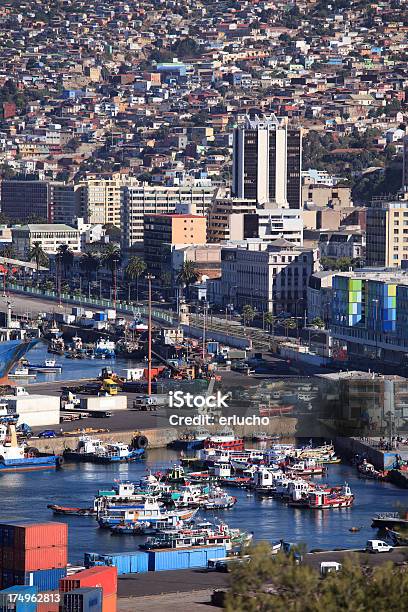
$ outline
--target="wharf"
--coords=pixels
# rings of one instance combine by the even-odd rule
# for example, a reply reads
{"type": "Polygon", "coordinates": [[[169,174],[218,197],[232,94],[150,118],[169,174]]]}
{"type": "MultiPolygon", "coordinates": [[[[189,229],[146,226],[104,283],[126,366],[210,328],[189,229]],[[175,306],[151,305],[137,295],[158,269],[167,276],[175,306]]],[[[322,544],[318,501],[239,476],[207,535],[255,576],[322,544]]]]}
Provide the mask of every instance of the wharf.
{"type": "MultiPolygon", "coordinates": [[[[228,587],[230,577],[229,573],[223,573],[201,569],[189,569],[155,572],[149,572],[141,574],[130,574],[119,577],[118,586],[118,611],[123,612],[133,610],[155,610],[159,609],[172,601],[171,594],[177,594],[177,605],[190,610],[202,609],[198,604],[204,604],[205,600],[209,604],[212,591],[216,589],[224,589],[228,587]],[[145,598],[150,598],[151,608],[148,599],[144,608],[145,598]],[[191,607],[189,603],[196,604],[197,608],[191,607]],[[188,602],[188,606],[183,606],[184,602],[188,602]]],[[[321,562],[336,561],[342,563],[348,555],[355,555],[361,564],[373,567],[390,561],[398,564],[406,562],[408,554],[408,547],[398,547],[389,553],[374,555],[360,549],[353,549],[315,552],[307,553],[304,557],[304,563],[318,570],[321,562]]]]}
{"type": "Polygon", "coordinates": [[[335,442],[336,452],[345,457],[352,458],[357,454],[362,458],[366,458],[378,470],[392,470],[398,467],[397,462],[397,456],[403,460],[408,461],[408,445],[402,445],[398,448],[389,450],[383,449],[379,447],[379,438],[336,437],[335,442]]]}

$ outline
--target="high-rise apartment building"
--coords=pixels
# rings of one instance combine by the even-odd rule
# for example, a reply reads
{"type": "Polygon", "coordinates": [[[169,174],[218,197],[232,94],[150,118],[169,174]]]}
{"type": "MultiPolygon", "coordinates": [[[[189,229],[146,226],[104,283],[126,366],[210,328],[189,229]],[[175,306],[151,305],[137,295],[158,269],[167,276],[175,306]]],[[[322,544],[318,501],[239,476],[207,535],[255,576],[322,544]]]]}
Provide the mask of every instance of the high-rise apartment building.
{"type": "Polygon", "coordinates": [[[246,117],[244,125],[236,128],[234,132],[233,179],[232,190],[234,197],[255,200],[259,204],[270,202],[275,203],[277,207],[301,208],[301,202],[302,131],[299,127],[290,126],[283,120],[277,118],[273,115],[261,117],[256,115],[246,117]]]}
{"type": "Polygon", "coordinates": [[[175,187],[161,186],[151,186],[147,184],[139,184],[135,186],[125,186],[122,190],[122,243],[125,249],[133,246],[142,245],[144,237],[144,229],[143,222],[145,214],[172,214],[181,206],[191,213],[199,215],[206,215],[214,196],[214,187],[206,186],[179,186],[175,187]]]}
{"type": "Polygon", "coordinates": [[[76,185],[76,191],[77,205],[79,212],[79,216],[84,218],[86,223],[97,224],[109,224],[121,227],[121,189],[126,186],[138,185],[137,179],[133,177],[125,176],[118,174],[113,174],[108,176],[102,177],[90,176],[76,185]]]}
{"type": "Polygon", "coordinates": [[[371,206],[367,210],[366,233],[366,261],[368,266],[385,267],[400,267],[402,261],[408,259],[408,200],[400,200],[388,202],[382,200],[374,200],[371,206]]]}

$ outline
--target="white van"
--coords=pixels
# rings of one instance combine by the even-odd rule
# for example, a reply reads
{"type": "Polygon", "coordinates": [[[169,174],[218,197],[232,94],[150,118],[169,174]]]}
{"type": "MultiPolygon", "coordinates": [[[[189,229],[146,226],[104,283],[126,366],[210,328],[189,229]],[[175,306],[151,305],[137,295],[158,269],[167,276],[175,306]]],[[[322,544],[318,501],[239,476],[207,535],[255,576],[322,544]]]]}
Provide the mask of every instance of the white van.
{"type": "Polygon", "coordinates": [[[321,576],[326,576],[328,573],[340,571],[342,568],[342,564],[334,561],[329,561],[327,562],[321,562],[320,567],[320,572],[321,576]]]}
{"type": "Polygon", "coordinates": [[[381,540],[368,540],[366,546],[366,551],[373,553],[387,552],[391,552],[393,550],[393,546],[392,546],[381,540]]]}

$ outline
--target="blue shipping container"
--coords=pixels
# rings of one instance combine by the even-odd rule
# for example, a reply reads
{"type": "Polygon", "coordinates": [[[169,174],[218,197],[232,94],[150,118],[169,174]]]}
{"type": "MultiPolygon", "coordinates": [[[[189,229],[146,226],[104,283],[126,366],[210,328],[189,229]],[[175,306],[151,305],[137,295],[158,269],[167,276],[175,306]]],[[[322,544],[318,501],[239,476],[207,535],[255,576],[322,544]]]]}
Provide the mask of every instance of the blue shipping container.
{"type": "Polygon", "coordinates": [[[139,551],[113,554],[100,555],[96,553],[85,553],[84,558],[84,565],[87,567],[92,567],[96,565],[105,565],[117,567],[118,575],[133,573],[143,573],[148,571],[148,553],[139,551]]]}
{"type": "Polygon", "coordinates": [[[217,559],[225,557],[227,555],[225,547],[200,547],[200,548],[169,550],[153,550],[148,553],[149,558],[148,563],[148,567],[149,571],[161,571],[182,569],[206,567],[209,559],[217,559]]]}
{"type": "Polygon", "coordinates": [[[37,588],[32,586],[13,586],[1,591],[0,592],[0,612],[36,612],[37,606],[35,598],[37,594],[37,588]],[[24,601],[25,596],[34,599],[31,601],[24,601]]]}
{"type": "Polygon", "coordinates": [[[81,609],[81,612],[102,612],[102,588],[79,588],[63,594],[63,608],[64,612],[77,612],[81,609]]]}
{"type": "Polygon", "coordinates": [[[18,572],[7,570],[3,570],[1,573],[2,583],[3,587],[10,587],[16,585],[34,586],[38,588],[39,591],[48,591],[58,589],[60,579],[66,576],[66,568],[41,570],[30,572],[18,572]]]}

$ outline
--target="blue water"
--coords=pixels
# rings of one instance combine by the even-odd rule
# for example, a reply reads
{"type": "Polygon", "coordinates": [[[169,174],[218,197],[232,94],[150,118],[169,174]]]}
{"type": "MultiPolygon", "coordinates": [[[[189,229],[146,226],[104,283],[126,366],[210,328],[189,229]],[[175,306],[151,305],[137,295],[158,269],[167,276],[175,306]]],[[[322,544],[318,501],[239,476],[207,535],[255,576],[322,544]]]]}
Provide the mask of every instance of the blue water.
{"type": "Polygon", "coordinates": [[[110,367],[119,374],[123,374],[123,369],[141,363],[120,359],[84,359],[80,360],[74,359],[68,359],[64,356],[52,355],[47,352],[47,346],[43,343],[38,343],[27,353],[26,357],[31,364],[43,364],[46,358],[55,358],[57,364],[62,366],[62,371],[53,373],[37,373],[36,378],[22,379],[18,379],[22,385],[43,382],[49,382],[61,380],[78,380],[82,378],[93,378],[97,376],[103,367],[110,367]]]}
{"type": "MultiPolygon", "coordinates": [[[[391,484],[359,479],[356,474],[355,468],[347,465],[332,465],[323,481],[335,484],[349,483],[356,497],[354,505],[351,509],[337,509],[322,511],[292,508],[273,498],[260,498],[245,491],[231,489],[230,493],[237,496],[238,502],[234,508],[216,513],[202,513],[207,518],[222,518],[231,526],[253,531],[256,540],[264,539],[272,541],[282,538],[299,543],[305,542],[309,549],[314,548],[330,549],[338,547],[359,548],[377,532],[370,527],[373,514],[378,511],[395,511],[399,503],[407,502],[407,493],[391,484]],[[348,530],[355,525],[362,530],[354,534],[348,530]]],[[[69,525],[69,557],[71,562],[82,562],[84,551],[104,553],[137,549],[141,539],[133,536],[111,536],[109,531],[99,529],[95,519],[82,517],[55,517],[46,507],[48,503],[56,503],[64,505],[89,506],[97,489],[110,487],[115,478],[138,481],[145,473],[148,468],[159,469],[172,465],[177,457],[176,453],[164,449],[150,450],[146,461],[132,464],[113,466],[86,464],[65,464],[63,469],[57,472],[11,473],[0,475],[2,498],[0,510],[0,520],[30,519],[35,521],[62,520],[69,525]]]]}

